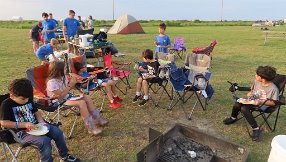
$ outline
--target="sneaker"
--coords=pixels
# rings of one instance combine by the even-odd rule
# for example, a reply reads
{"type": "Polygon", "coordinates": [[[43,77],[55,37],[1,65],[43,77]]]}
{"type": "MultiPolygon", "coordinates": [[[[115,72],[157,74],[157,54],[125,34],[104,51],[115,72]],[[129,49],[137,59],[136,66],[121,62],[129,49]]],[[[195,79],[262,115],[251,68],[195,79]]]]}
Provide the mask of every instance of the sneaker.
{"type": "Polygon", "coordinates": [[[260,141],[262,139],[263,131],[264,131],[263,128],[259,127],[259,129],[257,129],[253,130],[252,139],[254,141],[260,141]]]}
{"type": "Polygon", "coordinates": [[[88,133],[96,135],[100,135],[98,134],[102,133],[102,130],[96,127],[92,128],[94,129],[88,129],[88,133]]]}
{"type": "Polygon", "coordinates": [[[136,94],[133,100],[133,103],[136,103],[141,96],[142,95],[138,96],[136,94]]]}
{"type": "Polygon", "coordinates": [[[145,100],[147,99],[143,99],[142,102],[139,103],[139,106],[144,106],[147,102],[149,99],[145,100]]]}
{"type": "Polygon", "coordinates": [[[224,118],[223,122],[225,125],[229,125],[234,123],[238,120],[236,119],[234,119],[230,117],[225,119],[224,118]]]}
{"type": "Polygon", "coordinates": [[[124,101],[121,99],[117,96],[118,97],[113,97],[113,100],[118,103],[122,103],[124,101]]]}
{"type": "Polygon", "coordinates": [[[116,109],[121,107],[121,105],[119,103],[115,102],[111,103],[110,104],[110,108],[116,109]]]}
{"type": "Polygon", "coordinates": [[[95,120],[95,124],[103,127],[105,126],[109,123],[108,120],[104,119],[106,118],[101,117],[95,120]]]}
{"type": "Polygon", "coordinates": [[[65,162],[80,162],[80,159],[79,159],[68,154],[66,157],[62,158],[62,161],[65,162]]]}

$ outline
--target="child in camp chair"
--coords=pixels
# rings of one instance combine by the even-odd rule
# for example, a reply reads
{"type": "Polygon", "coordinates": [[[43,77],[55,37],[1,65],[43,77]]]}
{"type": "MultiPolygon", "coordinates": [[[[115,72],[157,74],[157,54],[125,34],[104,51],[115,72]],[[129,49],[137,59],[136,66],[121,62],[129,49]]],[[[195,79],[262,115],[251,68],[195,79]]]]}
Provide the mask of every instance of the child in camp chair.
{"type": "MultiPolygon", "coordinates": [[[[116,90],[115,83],[113,80],[105,79],[97,79],[97,82],[92,82],[91,80],[89,85],[88,84],[88,89],[92,89],[98,86],[99,86],[103,85],[101,86],[105,87],[105,91],[107,95],[110,102],[110,107],[113,108],[120,108],[120,102],[121,104],[123,100],[118,97],[116,93],[116,90]],[[100,84],[102,85],[97,85],[100,84]]],[[[91,75],[87,72],[87,68],[85,63],[81,62],[75,62],[74,65],[75,68],[78,73],[78,75],[84,78],[89,78],[90,80],[96,79],[96,75],[91,75]]]]}
{"type": "Polygon", "coordinates": [[[143,59],[145,63],[140,65],[147,65],[145,66],[139,66],[138,70],[139,70],[142,77],[139,77],[137,81],[136,93],[134,99],[133,98],[133,103],[137,102],[138,100],[141,96],[141,88],[143,87],[144,94],[142,102],[139,103],[139,106],[144,106],[147,102],[149,99],[149,91],[148,82],[155,78],[158,73],[159,68],[160,64],[156,61],[154,60],[153,51],[149,49],[146,49],[142,54],[143,59]]]}
{"type": "Polygon", "coordinates": [[[54,140],[58,149],[59,154],[63,161],[68,162],[79,162],[80,160],[68,154],[68,149],[66,145],[63,133],[58,127],[45,123],[41,115],[38,110],[35,106],[33,102],[33,88],[30,81],[25,78],[13,80],[8,89],[9,89],[10,97],[3,101],[0,111],[1,111],[1,126],[7,128],[13,128],[16,132],[16,134],[22,142],[37,146],[40,156],[42,162],[53,162],[51,140],[54,140]],[[36,136],[29,134],[27,130],[33,130],[38,129],[38,123],[41,123],[49,128],[49,130],[47,134],[40,136],[36,136]]]}
{"type": "Polygon", "coordinates": [[[251,91],[247,94],[248,98],[249,99],[242,99],[235,103],[233,107],[231,117],[224,119],[224,124],[228,125],[236,122],[239,112],[241,112],[253,129],[253,133],[252,138],[253,141],[258,141],[262,135],[263,131],[263,129],[259,127],[252,114],[250,110],[254,108],[255,106],[259,106],[263,105],[263,106],[261,108],[264,112],[268,107],[276,105],[275,104],[273,100],[278,100],[279,91],[275,84],[271,81],[275,78],[276,74],[276,69],[272,67],[268,66],[259,66],[256,70],[256,74],[254,84],[251,89],[251,91]],[[267,99],[271,99],[267,101],[266,102],[267,99]],[[264,105],[263,104],[265,101],[264,105]]]}
{"type": "Polygon", "coordinates": [[[101,116],[100,111],[96,109],[90,96],[85,94],[77,99],[72,99],[70,92],[75,86],[79,81],[74,77],[72,77],[69,82],[66,74],[66,70],[65,63],[61,61],[56,61],[49,64],[49,67],[47,83],[47,92],[48,96],[53,97],[57,96],[58,100],[66,100],[65,105],[70,106],[74,106],[79,108],[81,117],[82,117],[88,130],[88,133],[96,135],[100,134],[103,131],[95,125],[105,126],[109,122],[101,116]]]}

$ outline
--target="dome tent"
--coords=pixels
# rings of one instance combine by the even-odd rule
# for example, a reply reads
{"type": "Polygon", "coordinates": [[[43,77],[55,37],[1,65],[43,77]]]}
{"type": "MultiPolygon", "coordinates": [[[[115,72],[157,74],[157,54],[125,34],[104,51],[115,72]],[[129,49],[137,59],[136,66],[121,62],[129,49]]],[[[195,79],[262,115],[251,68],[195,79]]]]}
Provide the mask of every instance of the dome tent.
{"type": "Polygon", "coordinates": [[[116,20],[116,21],[112,27],[108,32],[108,34],[132,34],[145,33],[139,22],[133,16],[129,15],[124,15],[120,17],[116,20]]]}

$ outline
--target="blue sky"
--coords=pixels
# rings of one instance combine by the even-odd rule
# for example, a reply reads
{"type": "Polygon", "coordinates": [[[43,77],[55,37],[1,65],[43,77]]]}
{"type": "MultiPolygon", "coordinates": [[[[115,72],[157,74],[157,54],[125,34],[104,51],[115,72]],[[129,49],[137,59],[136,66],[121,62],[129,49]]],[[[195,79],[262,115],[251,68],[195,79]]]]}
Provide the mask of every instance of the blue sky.
{"type": "MultiPolygon", "coordinates": [[[[129,14],[133,16],[137,19],[141,19],[148,20],[152,19],[171,20],[192,20],[196,19],[205,20],[221,20],[222,0],[114,0],[115,4],[115,19],[124,14],[129,14]]],[[[13,16],[21,16],[25,19],[34,19],[36,20],[41,19],[41,12],[53,12],[55,19],[61,19],[66,17],[69,9],[75,10],[76,14],[85,17],[91,15],[96,19],[112,19],[112,0],[36,0],[0,0],[0,4],[1,8],[0,13],[0,20],[9,20],[13,16]]],[[[273,20],[277,20],[286,19],[286,0],[223,0],[223,20],[266,20],[264,19],[273,20]]]]}

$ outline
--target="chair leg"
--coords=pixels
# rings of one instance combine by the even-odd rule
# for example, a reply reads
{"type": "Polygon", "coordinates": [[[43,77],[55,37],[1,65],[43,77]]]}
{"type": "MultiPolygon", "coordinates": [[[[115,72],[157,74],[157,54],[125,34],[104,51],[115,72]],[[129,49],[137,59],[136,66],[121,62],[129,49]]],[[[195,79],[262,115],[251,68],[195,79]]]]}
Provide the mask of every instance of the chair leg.
{"type": "Polygon", "coordinates": [[[103,89],[101,90],[103,93],[104,97],[102,102],[101,103],[100,112],[102,112],[103,108],[105,102],[106,96],[107,95],[103,89]]]}
{"type": "Polygon", "coordinates": [[[5,156],[5,161],[8,162],[8,158],[6,148],[4,143],[1,143],[3,151],[3,153],[5,156]]]}
{"type": "Polygon", "coordinates": [[[75,128],[78,117],[78,115],[76,115],[75,119],[72,126],[69,134],[68,139],[71,139],[73,134],[73,132],[75,128]]]}
{"type": "Polygon", "coordinates": [[[203,110],[206,110],[206,108],[203,104],[196,90],[195,92],[194,92],[197,98],[197,102],[198,100],[203,110]]]}
{"type": "MultiPolygon", "coordinates": [[[[4,144],[3,146],[5,145],[13,158],[12,161],[13,162],[18,162],[17,157],[16,153],[15,155],[14,153],[11,148],[10,148],[8,144],[4,144]]],[[[6,153],[5,155],[6,159],[6,161],[8,161],[8,157],[6,153]]],[[[3,147],[3,148],[4,148],[5,147],[3,147]]]]}

